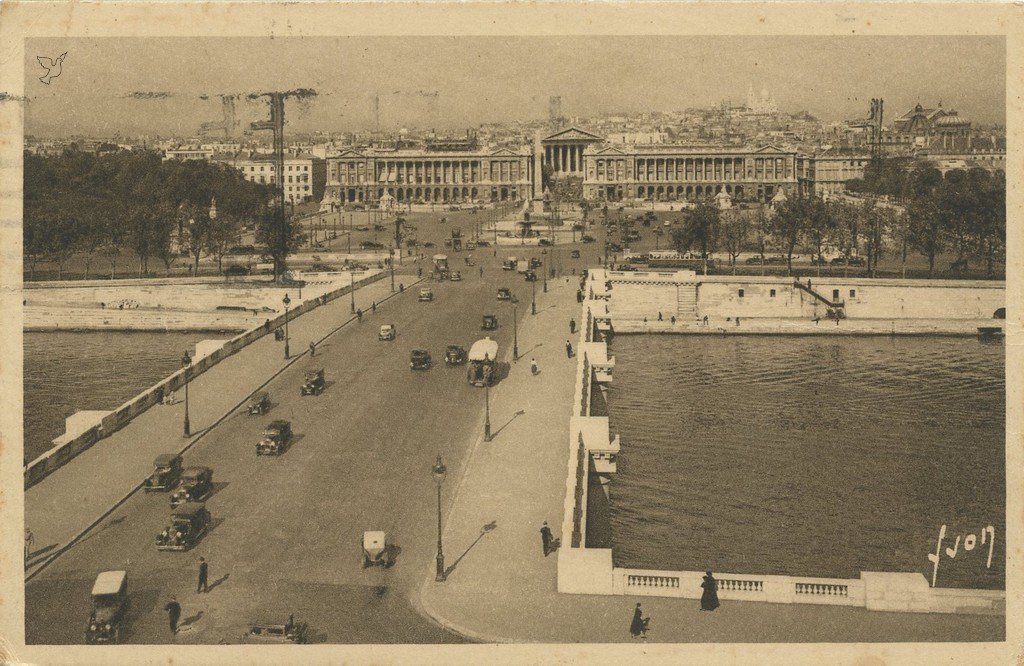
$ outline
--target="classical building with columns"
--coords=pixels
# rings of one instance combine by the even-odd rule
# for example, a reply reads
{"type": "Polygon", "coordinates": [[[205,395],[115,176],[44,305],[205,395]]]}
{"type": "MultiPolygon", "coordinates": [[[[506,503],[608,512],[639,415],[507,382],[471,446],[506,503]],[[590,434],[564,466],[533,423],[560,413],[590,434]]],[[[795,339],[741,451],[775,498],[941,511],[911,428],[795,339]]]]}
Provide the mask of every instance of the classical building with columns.
{"type": "Polygon", "coordinates": [[[528,146],[512,150],[505,148],[467,152],[412,150],[385,151],[369,150],[351,150],[327,158],[326,200],[340,203],[377,202],[387,192],[398,204],[412,203],[477,202],[519,200],[529,198],[532,179],[531,152],[528,146]]]}
{"type": "Polygon", "coordinates": [[[723,190],[736,200],[770,200],[780,188],[795,190],[797,185],[796,152],[769,146],[753,149],[714,149],[667,145],[605,146],[590,145],[584,152],[584,197],[593,200],[649,199],[659,201],[710,199],[723,190]]]}
{"type": "Polygon", "coordinates": [[[544,153],[544,163],[553,177],[575,176],[580,177],[584,175],[584,152],[588,146],[603,143],[604,139],[598,136],[575,127],[571,127],[544,138],[541,142],[544,153]]]}

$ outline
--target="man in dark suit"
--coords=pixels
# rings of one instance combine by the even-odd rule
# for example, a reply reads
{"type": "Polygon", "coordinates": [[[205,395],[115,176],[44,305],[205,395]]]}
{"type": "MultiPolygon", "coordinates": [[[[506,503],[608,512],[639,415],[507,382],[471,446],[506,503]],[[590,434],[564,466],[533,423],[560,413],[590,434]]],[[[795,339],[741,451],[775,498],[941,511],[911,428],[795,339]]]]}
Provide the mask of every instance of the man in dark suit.
{"type": "Polygon", "coordinates": [[[206,593],[208,590],[207,586],[208,580],[208,564],[203,557],[200,557],[199,572],[197,588],[197,592],[201,592],[206,593]]]}

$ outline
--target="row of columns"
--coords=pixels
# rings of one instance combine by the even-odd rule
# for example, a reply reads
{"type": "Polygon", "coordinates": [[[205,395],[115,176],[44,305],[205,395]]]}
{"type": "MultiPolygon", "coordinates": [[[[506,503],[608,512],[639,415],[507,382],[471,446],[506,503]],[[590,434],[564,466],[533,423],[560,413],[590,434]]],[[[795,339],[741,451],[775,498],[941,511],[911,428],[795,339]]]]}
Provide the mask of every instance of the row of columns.
{"type": "Polygon", "coordinates": [[[794,170],[787,158],[691,158],[637,159],[634,171],[636,181],[673,181],[746,180],[755,179],[778,180],[792,177],[794,170]]]}
{"type": "Polygon", "coordinates": [[[488,200],[495,201],[518,200],[525,195],[518,186],[496,186],[483,188],[455,187],[430,187],[370,188],[340,187],[339,198],[342,203],[350,203],[379,200],[386,192],[401,203],[417,200],[421,200],[427,203],[479,201],[488,200]]]}
{"type": "Polygon", "coordinates": [[[561,145],[551,145],[545,146],[545,163],[549,165],[555,172],[564,173],[583,173],[583,153],[585,146],[578,144],[575,145],[567,144],[561,145]]]}
{"type": "MultiPolygon", "coordinates": [[[[527,172],[523,160],[468,160],[392,161],[376,162],[373,177],[374,182],[389,181],[393,173],[396,182],[404,184],[453,184],[491,182],[517,183],[526,179],[527,172]],[[484,178],[486,166],[491,178],[484,178]]],[[[338,184],[346,185],[361,184],[366,177],[367,170],[364,162],[354,163],[346,163],[340,162],[335,173],[338,184]]]]}

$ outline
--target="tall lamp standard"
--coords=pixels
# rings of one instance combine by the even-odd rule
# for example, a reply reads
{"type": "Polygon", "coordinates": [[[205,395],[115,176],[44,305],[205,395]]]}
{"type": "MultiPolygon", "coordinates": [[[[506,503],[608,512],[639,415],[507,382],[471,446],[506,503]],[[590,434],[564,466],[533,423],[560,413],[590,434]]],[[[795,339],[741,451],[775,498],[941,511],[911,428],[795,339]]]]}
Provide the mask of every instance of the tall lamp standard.
{"type": "Polygon", "coordinates": [[[285,307],[285,336],[284,357],[287,361],[290,355],[289,350],[289,328],[288,324],[289,320],[289,307],[291,300],[286,293],[282,301],[285,307]]]}
{"type": "Polygon", "coordinates": [[[519,359],[518,343],[517,332],[517,306],[513,303],[513,330],[514,338],[513,351],[514,361],[518,361],[519,359]]]}
{"type": "Polygon", "coordinates": [[[535,278],[531,281],[532,294],[531,311],[531,315],[536,315],[536,283],[535,278]]]}
{"type": "Polygon", "coordinates": [[[351,298],[350,305],[350,311],[354,314],[356,310],[354,296],[354,270],[350,269],[350,294],[351,298]]]}
{"type": "Polygon", "coordinates": [[[549,262],[552,255],[548,255],[545,249],[542,254],[546,255],[544,262],[542,266],[543,282],[543,292],[547,293],[548,290],[547,285],[547,275],[549,268],[549,262]]]}
{"type": "Polygon", "coordinates": [[[446,474],[446,468],[439,453],[436,462],[432,469],[432,475],[437,487],[438,529],[436,564],[436,573],[435,582],[444,582],[446,579],[442,540],[441,490],[446,474]]]}
{"type": "Polygon", "coordinates": [[[185,370],[185,408],[183,428],[183,436],[188,437],[190,436],[189,404],[189,395],[188,388],[189,382],[188,369],[191,365],[191,357],[186,349],[182,358],[182,366],[185,370]]]}
{"type": "MultiPolygon", "coordinates": [[[[389,265],[390,269],[391,289],[392,292],[395,292],[395,285],[394,262],[394,257],[395,251],[392,247],[389,252],[389,265]]],[[[399,255],[401,251],[399,248],[399,255]]]]}
{"type": "Polygon", "coordinates": [[[489,414],[489,389],[490,385],[489,381],[485,381],[485,423],[484,440],[488,442],[492,441],[491,424],[489,414]]]}

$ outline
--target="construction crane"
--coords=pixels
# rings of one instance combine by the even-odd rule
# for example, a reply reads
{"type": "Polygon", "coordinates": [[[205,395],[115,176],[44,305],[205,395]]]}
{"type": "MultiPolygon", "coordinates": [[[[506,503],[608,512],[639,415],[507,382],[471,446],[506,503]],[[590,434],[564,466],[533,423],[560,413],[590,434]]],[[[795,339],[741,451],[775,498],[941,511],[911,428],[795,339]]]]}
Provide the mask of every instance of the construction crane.
{"type": "Polygon", "coordinates": [[[223,132],[224,139],[230,139],[234,137],[239,124],[236,115],[235,105],[236,95],[223,94],[218,96],[221,97],[223,117],[221,121],[202,122],[199,129],[199,135],[204,136],[216,132],[223,132]]]}

